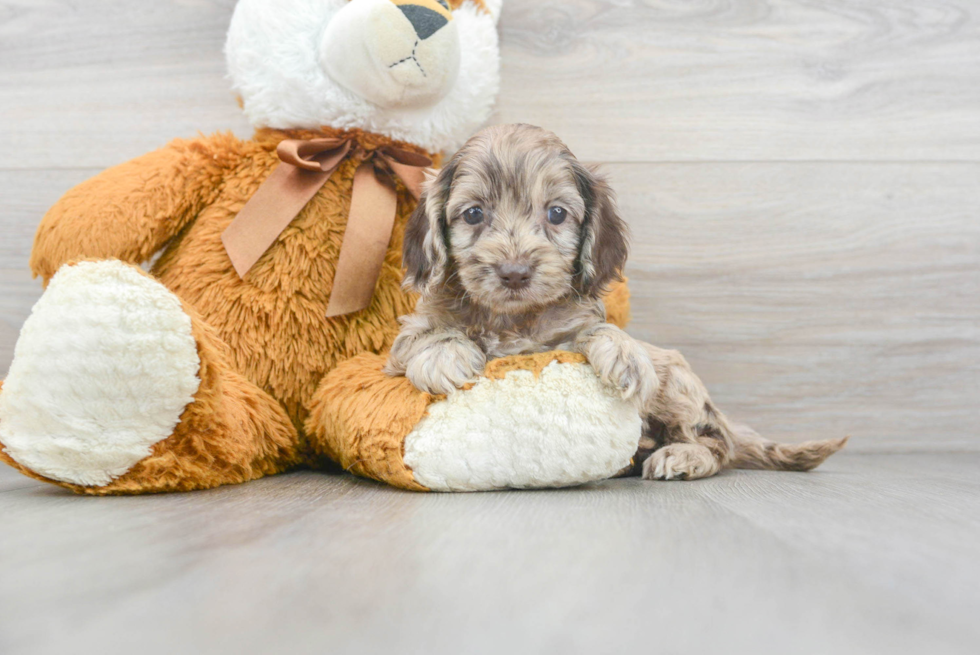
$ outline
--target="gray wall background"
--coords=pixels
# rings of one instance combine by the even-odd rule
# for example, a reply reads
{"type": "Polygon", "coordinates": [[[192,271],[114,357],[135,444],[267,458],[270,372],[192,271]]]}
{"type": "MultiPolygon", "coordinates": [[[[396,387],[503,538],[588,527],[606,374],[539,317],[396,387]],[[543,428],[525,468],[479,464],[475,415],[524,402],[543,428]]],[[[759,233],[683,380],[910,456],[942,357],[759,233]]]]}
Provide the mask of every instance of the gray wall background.
{"type": "MultiPolygon", "coordinates": [[[[771,436],[789,440],[850,434],[854,451],[980,449],[980,162],[980,3],[969,0],[919,1],[837,1],[507,0],[502,20],[503,86],[494,120],[533,122],[557,131],[582,159],[605,164],[636,237],[628,273],[634,293],[633,335],[683,351],[726,411],[771,436]]],[[[224,129],[246,137],[251,133],[227,87],[221,48],[233,1],[0,0],[0,378],[7,371],[20,327],[42,290],[26,268],[33,234],[42,213],[67,189],[106,168],[178,138],[224,129]]]]}

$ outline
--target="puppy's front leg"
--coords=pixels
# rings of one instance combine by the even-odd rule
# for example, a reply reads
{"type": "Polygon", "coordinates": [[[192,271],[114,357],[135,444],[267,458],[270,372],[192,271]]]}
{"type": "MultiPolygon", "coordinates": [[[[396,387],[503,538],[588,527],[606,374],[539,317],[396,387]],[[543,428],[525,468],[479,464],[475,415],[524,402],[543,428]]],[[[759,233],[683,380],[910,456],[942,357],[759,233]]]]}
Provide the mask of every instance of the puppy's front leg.
{"type": "Polygon", "coordinates": [[[417,389],[434,394],[447,394],[453,390],[475,380],[484,370],[486,363],[486,354],[460,330],[443,327],[433,327],[424,316],[413,315],[402,318],[402,329],[393,345],[385,370],[389,375],[405,375],[417,389]]]}
{"type": "Polygon", "coordinates": [[[650,356],[644,347],[619,328],[606,322],[583,331],[576,337],[575,348],[584,355],[603,381],[620,389],[624,399],[633,401],[640,407],[646,407],[653,399],[659,388],[659,381],[656,370],[650,356]]]}

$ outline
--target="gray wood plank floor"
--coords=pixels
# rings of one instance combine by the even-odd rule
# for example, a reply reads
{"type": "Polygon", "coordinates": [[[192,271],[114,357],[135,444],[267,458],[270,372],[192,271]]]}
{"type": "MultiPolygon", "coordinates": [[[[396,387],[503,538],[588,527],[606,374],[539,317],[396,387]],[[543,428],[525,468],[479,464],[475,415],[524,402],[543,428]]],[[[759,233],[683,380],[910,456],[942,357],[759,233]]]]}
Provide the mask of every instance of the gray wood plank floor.
{"type": "Polygon", "coordinates": [[[443,495],[403,492],[349,477],[300,472],[240,486],[182,495],[97,499],[76,496],[0,472],[0,563],[0,653],[29,653],[621,653],[976,653],[980,643],[980,564],[976,555],[980,536],[980,454],[840,455],[813,473],[726,472],[717,478],[683,484],[619,480],[562,491],[443,495]]]}

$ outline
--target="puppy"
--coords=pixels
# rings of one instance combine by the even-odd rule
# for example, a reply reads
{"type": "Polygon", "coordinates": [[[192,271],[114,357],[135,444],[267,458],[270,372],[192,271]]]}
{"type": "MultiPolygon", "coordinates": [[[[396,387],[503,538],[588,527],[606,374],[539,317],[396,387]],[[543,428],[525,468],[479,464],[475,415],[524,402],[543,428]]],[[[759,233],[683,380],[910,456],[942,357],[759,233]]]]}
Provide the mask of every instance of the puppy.
{"type": "Polygon", "coordinates": [[[628,255],[628,228],[618,214],[614,194],[603,177],[582,165],[553,133],[531,125],[499,125],[485,129],[471,139],[428,184],[405,230],[403,258],[406,287],[421,294],[415,313],[401,318],[401,331],[393,345],[385,372],[407,376],[419,390],[445,395],[479,376],[489,358],[559,349],[582,353],[603,381],[621,390],[623,397],[636,403],[645,421],[635,471],[648,479],[696,479],[712,475],[725,467],[810,470],[844,445],[846,439],[786,445],[765,441],[748,428],[734,427],[712,402],[706,390],[679,352],[639,342],[606,321],[602,296],[609,283],[620,277],[628,255]]]}

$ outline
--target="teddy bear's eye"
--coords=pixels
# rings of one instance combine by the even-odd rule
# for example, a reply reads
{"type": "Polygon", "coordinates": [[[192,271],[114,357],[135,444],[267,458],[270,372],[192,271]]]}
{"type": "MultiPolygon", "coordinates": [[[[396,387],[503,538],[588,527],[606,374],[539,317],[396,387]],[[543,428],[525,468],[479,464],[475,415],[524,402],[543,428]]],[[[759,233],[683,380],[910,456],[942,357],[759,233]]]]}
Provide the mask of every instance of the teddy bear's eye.
{"type": "Polygon", "coordinates": [[[558,225],[564,222],[567,216],[567,212],[564,208],[557,206],[549,208],[548,213],[548,221],[554,225],[558,225]]]}
{"type": "Polygon", "coordinates": [[[474,225],[478,224],[483,221],[483,210],[479,207],[472,207],[464,211],[464,219],[467,224],[474,225]]]}

